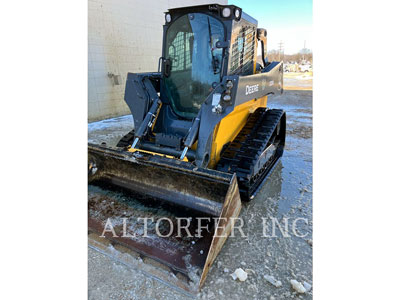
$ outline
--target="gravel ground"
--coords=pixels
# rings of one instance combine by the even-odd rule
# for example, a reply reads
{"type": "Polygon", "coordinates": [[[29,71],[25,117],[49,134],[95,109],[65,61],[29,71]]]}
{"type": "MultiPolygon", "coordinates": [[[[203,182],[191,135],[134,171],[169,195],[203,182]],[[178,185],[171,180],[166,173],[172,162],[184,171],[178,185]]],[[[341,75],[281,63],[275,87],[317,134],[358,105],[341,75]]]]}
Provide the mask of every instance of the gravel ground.
{"type": "MultiPolygon", "coordinates": [[[[269,100],[268,106],[272,108],[284,108],[287,113],[287,137],[284,155],[265,184],[252,202],[243,205],[241,216],[244,220],[243,232],[248,235],[245,239],[238,234],[228,239],[210,270],[205,285],[196,298],[205,299],[312,299],[312,290],[303,294],[296,293],[290,284],[290,280],[305,281],[312,285],[312,117],[312,91],[299,91],[291,90],[269,100]],[[287,218],[289,233],[287,238],[277,229],[276,237],[264,237],[262,218],[267,218],[266,224],[267,234],[271,236],[272,222],[269,217],[274,217],[283,224],[282,218],[287,218]],[[234,281],[229,274],[239,267],[250,270],[248,278],[245,282],[234,281]],[[282,282],[282,286],[276,287],[265,280],[264,275],[269,275],[282,282]],[[295,236],[292,231],[295,218],[299,218],[297,225],[298,233],[306,236],[302,237],[295,236]]],[[[89,279],[89,299],[188,299],[188,296],[142,274],[137,270],[129,268],[94,250],[88,249],[89,279]]],[[[132,126],[132,116],[121,117],[89,124],[89,142],[96,143],[106,142],[113,146],[132,126]]]]}

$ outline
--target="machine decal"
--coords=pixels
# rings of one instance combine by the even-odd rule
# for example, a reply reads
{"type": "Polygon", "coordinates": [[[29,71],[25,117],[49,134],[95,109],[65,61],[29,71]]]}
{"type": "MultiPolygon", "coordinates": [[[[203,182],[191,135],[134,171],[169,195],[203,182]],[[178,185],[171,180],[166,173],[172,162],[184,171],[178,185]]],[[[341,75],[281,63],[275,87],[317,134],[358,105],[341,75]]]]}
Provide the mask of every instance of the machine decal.
{"type": "Polygon", "coordinates": [[[250,85],[252,86],[246,85],[246,92],[245,94],[247,95],[252,94],[256,92],[258,92],[259,88],[259,84],[255,84],[257,85],[250,85]]]}

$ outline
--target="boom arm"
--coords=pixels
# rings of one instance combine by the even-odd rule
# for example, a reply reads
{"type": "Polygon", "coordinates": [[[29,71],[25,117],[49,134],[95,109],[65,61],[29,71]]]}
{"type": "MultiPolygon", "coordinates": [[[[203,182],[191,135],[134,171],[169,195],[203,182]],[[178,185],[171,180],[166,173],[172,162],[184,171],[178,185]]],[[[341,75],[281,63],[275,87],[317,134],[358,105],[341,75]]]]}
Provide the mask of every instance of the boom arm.
{"type": "Polygon", "coordinates": [[[155,117],[156,113],[160,107],[162,102],[161,101],[158,96],[152,84],[148,78],[144,78],[144,84],[150,96],[150,98],[152,102],[151,108],[150,109],[143,120],[139,128],[135,133],[135,139],[131,147],[131,148],[135,148],[140,139],[147,133],[148,129],[152,127],[155,117]]]}

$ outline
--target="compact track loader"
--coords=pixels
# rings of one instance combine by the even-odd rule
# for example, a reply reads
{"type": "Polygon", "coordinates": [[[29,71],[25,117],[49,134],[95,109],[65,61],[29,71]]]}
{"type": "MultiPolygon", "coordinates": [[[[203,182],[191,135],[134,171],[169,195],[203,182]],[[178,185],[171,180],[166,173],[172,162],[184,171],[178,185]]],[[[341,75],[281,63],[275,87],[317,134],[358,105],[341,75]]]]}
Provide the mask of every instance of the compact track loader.
{"type": "Polygon", "coordinates": [[[165,13],[162,54],[159,60],[159,72],[147,73],[128,73],[126,83],[125,100],[131,111],[134,122],[134,129],[125,135],[115,147],[89,144],[88,150],[89,178],[89,230],[92,237],[91,245],[109,254],[118,248],[122,251],[133,251],[155,268],[143,267],[144,271],[187,290],[199,289],[203,284],[208,271],[234,225],[234,220],[239,214],[242,202],[251,200],[283,153],[286,127],[286,116],[283,110],[267,108],[267,95],[283,93],[283,62],[268,62],[266,58],[266,29],[257,28],[257,21],[243,12],[241,8],[231,5],[210,4],[206,5],[171,9],[165,13]],[[257,62],[257,49],[261,50],[261,60],[257,62]],[[113,246],[105,245],[98,233],[113,246]],[[176,225],[186,226],[183,234],[176,225]]]}

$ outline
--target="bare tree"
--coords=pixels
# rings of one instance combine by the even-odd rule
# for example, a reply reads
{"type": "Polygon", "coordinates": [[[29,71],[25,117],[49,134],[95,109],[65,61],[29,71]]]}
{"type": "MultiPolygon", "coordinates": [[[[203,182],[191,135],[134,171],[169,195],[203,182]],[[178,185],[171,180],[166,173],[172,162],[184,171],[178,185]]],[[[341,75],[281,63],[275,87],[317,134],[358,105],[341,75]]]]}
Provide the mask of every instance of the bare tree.
{"type": "MultiPolygon", "coordinates": [[[[285,63],[290,62],[294,62],[301,63],[303,59],[303,55],[305,61],[309,61],[312,65],[313,61],[313,54],[311,50],[309,49],[303,49],[298,52],[299,53],[288,55],[289,54],[284,54],[283,59],[281,54],[280,60],[283,60],[285,63]]],[[[279,61],[280,52],[281,51],[273,49],[275,50],[271,50],[267,52],[268,61],[279,61]]]]}

